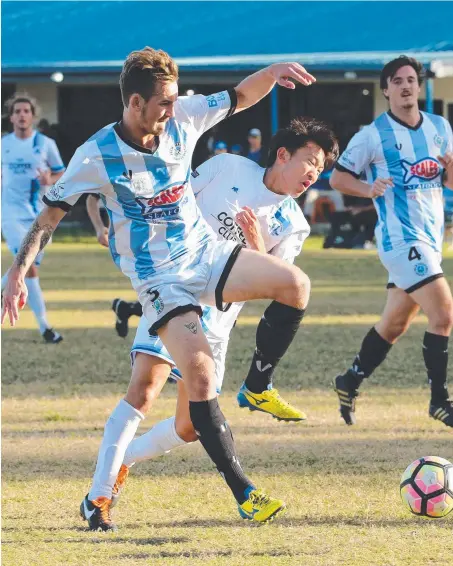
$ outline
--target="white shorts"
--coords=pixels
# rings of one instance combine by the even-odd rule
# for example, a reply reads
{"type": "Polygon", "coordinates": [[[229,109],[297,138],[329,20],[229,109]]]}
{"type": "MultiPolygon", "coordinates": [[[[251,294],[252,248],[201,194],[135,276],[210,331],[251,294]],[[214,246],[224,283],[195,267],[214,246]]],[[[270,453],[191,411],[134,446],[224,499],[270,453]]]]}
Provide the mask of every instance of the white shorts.
{"type": "Polygon", "coordinates": [[[387,252],[379,251],[379,256],[382,263],[389,273],[389,277],[387,288],[397,287],[409,293],[413,292],[434,280],[443,276],[443,271],[441,265],[442,259],[442,255],[427,244],[423,242],[412,242],[405,247],[387,252]]]}
{"type": "MultiPolygon", "coordinates": [[[[26,220],[17,220],[9,217],[2,219],[2,233],[8,248],[14,256],[17,254],[23,241],[35,219],[31,218],[26,220]]],[[[43,258],[44,252],[42,251],[37,256],[34,262],[35,265],[39,266],[43,258]]]]}
{"type": "Polygon", "coordinates": [[[156,335],[159,328],[163,326],[176,316],[191,311],[196,311],[201,317],[202,311],[201,304],[218,307],[219,311],[223,309],[223,290],[229,274],[239,254],[242,247],[231,241],[210,241],[195,258],[191,258],[135,286],[139,300],[143,308],[143,313],[148,322],[149,334],[156,335]]]}

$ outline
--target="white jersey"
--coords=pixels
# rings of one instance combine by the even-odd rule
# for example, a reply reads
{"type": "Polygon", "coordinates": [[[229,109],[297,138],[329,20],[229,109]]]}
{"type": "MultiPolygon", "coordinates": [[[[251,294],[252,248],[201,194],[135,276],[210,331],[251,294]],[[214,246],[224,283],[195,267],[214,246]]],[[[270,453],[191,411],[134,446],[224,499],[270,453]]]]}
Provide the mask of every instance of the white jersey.
{"type": "Polygon", "coordinates": [[[390,112],[381,114],[371,125],[365,127],[354,136],[341,156],[336,166],[341,171],[347,171],[358,178],[362,172],[366,172],[367,180],[371,185],[377,177],[393,178],[394,188],[388,188],[383,196],[373,199],[378,215],[378,223],[376,229],[376,238],[380,251],[386,252],[405,247],[412,242],[424,242],[439,253],[442,248],[444,217],[442,195],[442,184],[443,168],[438,160],[438,156],[453,151],[453,136],[450,124],[442,117],[422,112],[419,124],[414,128],[403,123],[390,112]]]}
{"type": "MultiPolygon", "coordinates": [[[[235,222],[234,217],[243,207],[248,206],[254,211],[259,221],[266,251],[291,263],[300,253],[304,242],[310,232],[310,228],[299,206],[291,196],[275,194],[267,188],[263,181],[265,170],[253,161],[240,156],[228,154],[221,154],[210,159],[197,168],[192,174],[192,185],[198,205],[204,217],[216,234],[218,240],[232,240],[242,245],[247,245],[241,229],[235,222]]],[[[202,323],[209,334],[216,336],[219,340],[227,337],[244,303],[234,303],[225,314],[211,307],[204,308],[202,323]]]]}
{"type": "Polygon", "coordinates": [[[49,168],[54,173],[64,171],[64,165],[54,140],[34,130],[32,135],[25,139],[18,138],[13,132],[2,137],[2,196],[3,218],[7,215],[18,221],[25,220],[33,220],[40,211],[41,205],[40,185],[38,179],[38,169],[44,170],[49,168]]]}
{"type": "Polygon", "coordinates": [[[137,287],[155,274],[173,267],[191,256],[196,257],[201,253],[208,241],[214,239],[214,235],[202,217],[196,204],[190,181],[192,155],[198,138],[211,127],[234,112],[236,104],[235,91],[231,90],[208,96],[179,97],[174,107],[175,117],[169,120],[163,134],[159,136],[157,150],[148,150],[124,138],[120,124],[111,124],[99,131],[77,150],[62,178],[50,189],[44,198],[45,204],[69,210],[83,193],[98,193],[110,217],[109,247],[115,263],[131,280],[133,285],[137,287]]]}

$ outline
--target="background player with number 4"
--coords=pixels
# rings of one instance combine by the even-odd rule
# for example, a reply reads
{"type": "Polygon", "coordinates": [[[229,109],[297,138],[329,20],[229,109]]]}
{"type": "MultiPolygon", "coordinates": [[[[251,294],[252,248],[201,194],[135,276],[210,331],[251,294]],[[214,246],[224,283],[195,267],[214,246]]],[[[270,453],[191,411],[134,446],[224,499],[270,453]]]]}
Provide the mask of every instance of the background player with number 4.
{"type": "Polygon", "coordinates": [[[448,343],[453,323],[453,302],[452,293],[441,268],[444,216],[442,190],[444,186],[453,190],[453,137],[450,125],[443,117],[419,111],[418,101],[423,75],[422,65],[414,59],[402,56],[386,64],[381,73],[380,86],[391,108],[354,136],[341,156],[331,177],[332,187],[346,194],[373,198],[378,215],[376,237],[380,259],[389,274],[387,302],[380,320],[367,334],[351,367],[346,373],[335,378],[335,389],[339,398],[341,415],[348,425],[355,424],[355,402],[361,382],[382,363],[392,346],[407,329],[421,308],[428,318],[428,327],[423,340],[423,354],[431,389],[429,415],[453,428],[453,404],[448,395],[447,384],[448,343]],[[360,182],[359,177],[365,170],[368,183],[360,182]]]}

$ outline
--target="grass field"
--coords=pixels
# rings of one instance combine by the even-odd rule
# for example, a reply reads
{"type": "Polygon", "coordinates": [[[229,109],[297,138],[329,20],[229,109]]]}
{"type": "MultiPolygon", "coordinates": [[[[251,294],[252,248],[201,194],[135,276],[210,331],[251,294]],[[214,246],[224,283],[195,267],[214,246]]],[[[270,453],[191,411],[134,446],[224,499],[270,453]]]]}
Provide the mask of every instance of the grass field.
{"type": "MultiPolygon", "coordinates": [[[[134,332],[124,341],[114,334],[110,302],[115,296],[134,297],[125,278],[116,270],[106,252],[94,244],[55,244],[48,249],[41,274],[52,324],[64,334],[65,341],[57,347],[42,344],[30,313],[24,310],[17,329],[4,328],[2,366],[3,390],[3,561],[4,566],[248,565],[373,566],[452,564],[453,549],[453,514],[441,521],[421,520],[407,512],[399,499],[399,478],[406,465],[419,456],[438,455],[453,460],[452,431],[427,417],[428,393],[421,350],[425,318],[420,317],[374,376],[365,384],[358,404],[358,426],[349,428],[341,423],[330,380],[350,363],[370,325],[376,321],[385,299],[385,273],[373,251],[320,251],[313,239],[299,261],[312,280],[313,294],[305,323],[278,371],[277,384],[287,398],[308,412],[309,421],[299,424],[281,424],[264,415],[238,410],[234,399],[253,351],[255,326],[264,304],[248,305],[232,336],[224,391],[220,403],[233,429],[244,468],[256,482],[287,502],[289,509],[285,516],[271,525],[257,526],[241,522],[230,494],[199,445],[185,446],[162,458],[135,466],[115,516],[121,530],[113,535],[88,532],[78,515],[79,503],[88,489],[105,420],[127,387],[130,372],[128,354],[134,332]]],[[[141,433],[175,410],[175,389],[170,384],[140,429],[141,433]]],[[[453,255],[443,263],[448,277],[453,278],[453,255]]],[[[4,253],[5,266],[11,259],[4,253]]]]}

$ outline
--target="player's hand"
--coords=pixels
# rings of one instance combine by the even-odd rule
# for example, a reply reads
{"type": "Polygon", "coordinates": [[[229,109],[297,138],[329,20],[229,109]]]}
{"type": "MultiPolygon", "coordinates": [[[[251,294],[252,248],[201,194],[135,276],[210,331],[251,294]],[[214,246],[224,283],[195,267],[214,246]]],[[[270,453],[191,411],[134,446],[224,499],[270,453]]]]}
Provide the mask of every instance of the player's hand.
{"type": "Polygon", "coordinates": [[[394,187],[393,178],[389,177],[390,178],[377,178],[370,187],[370,198],[374,198],[378,197],[383,196],[388,187],[394,187]]]}
{"type": "Polygon", "coordinates": [[[253,210],[249,207],[244,207],[240,212],[235,215],[235,220],[242,230],[247,243],[251,249],[265,253],[266,252],[260,224],[258,219],[253,210]]]}
{"type": "Polygon", "coordinates": [[[51,169],[47,169],[43,170],[38,168],[38,179],[41,186],[48,186],[52,184],[51,174],[52,176],[51,169]]]}
{"type": "Polygon", "coordinates": [[[19,318],[19,310],[23,309],[26,303],[28,294],[27,288],[24,279],[20,276],[17,275],[11,270],[8,277],[7,282],[2,295],[2,299],[3,303],[2,306],[1,323],[3,324],[7,314],[8,315],[11,326],[15,326],[15,324],[19,318]]]}
{"type": "Polygon", "coordinates": [[[446,176],[447,176],[447,181],[450,188],[453,187],[453,153],[451,152],[447,152],[443,156],[439,156],[438,159],[442,166],[444,167],[446,176]]]}
{"type": "Polygon", "coordinates": [[[103,246],[108,248],[109,246],[108,237],[108,233],[109,231],[107,227],[103,227],[102,229],[96,232],[96,236],[99,243],[103,246]]]}
{"type": "Polygon", "coordinates": [[[307,71],[300,63],[291,62],[289,63],[280,63],[274,64],[269,67],[269,70],[277,84],[288,89],[296,89],[295,82],[298,82],[304,86],[308,86],[315,82],[316,78],[307,71]]]}

